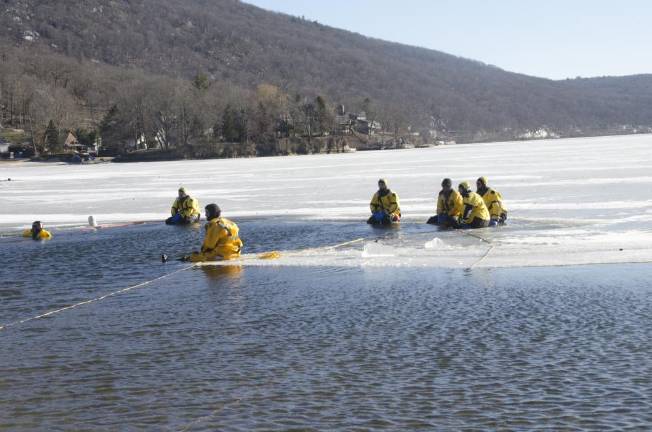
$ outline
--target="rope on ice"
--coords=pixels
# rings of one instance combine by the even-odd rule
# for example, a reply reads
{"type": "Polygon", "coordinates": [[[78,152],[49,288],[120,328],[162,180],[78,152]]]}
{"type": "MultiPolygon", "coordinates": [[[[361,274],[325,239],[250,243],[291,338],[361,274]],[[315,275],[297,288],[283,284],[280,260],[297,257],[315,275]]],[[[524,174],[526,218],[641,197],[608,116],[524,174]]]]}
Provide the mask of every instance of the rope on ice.
{"type": "Polygon", "coordinates": [[[111,297],[121,294],[149,285],[153,283],[170,277],[181,272],[188,270],[196,266],[194,264],[183,268],[148,281],[147,281],[128,287],[91,299],[87,300],[44,313],[39,315],[6,324],[0,326],[0,332],[8,328],[35,320],[58,314],[67,310],[78,308],[78,307],[98,302],[111,297]]]}
{"type": "Polygon", "coordinates": [[[483,255],[482,257],[481,257],[470,266],[467,268],[472,269],[477,265],[483,261],[491,252],[495,247],[496,245],[493,244],[493,242],[479,235],[469,231],[461,230],[462,233],[469,236],[476,238],[488,244],[489,246],[487,250],[483,255]]]}

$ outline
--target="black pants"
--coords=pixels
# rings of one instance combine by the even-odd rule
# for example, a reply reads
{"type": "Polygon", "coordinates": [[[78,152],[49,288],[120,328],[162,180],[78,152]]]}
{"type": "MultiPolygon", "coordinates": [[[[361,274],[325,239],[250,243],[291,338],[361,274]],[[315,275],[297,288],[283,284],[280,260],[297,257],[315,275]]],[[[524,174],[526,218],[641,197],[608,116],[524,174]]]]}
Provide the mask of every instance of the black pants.
{"type": "Polygon", "coordinates": [[[432,217],[428,219],[427,224],[436,225],[442,228],[452,228],[457,226],[457,221],[455,218],[445,214],[440,214],[442,215],[437,215],[432,217]]]}
{"type": "Polygon", "coordinates": [[[182,217],[176,215],[166,219],[165,223],[168,225],[185,225],[194,223],[199,221],[199,216],[194,217],[190,218],[182,217]]]}

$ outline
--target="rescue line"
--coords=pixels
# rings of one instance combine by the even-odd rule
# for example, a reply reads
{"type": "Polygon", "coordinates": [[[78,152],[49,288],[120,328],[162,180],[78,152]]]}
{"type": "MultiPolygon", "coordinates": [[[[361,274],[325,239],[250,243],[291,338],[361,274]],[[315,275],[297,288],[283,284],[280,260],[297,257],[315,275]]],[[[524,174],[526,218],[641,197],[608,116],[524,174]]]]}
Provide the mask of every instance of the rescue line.
{"type": "Polygon", "coordinates": [[[67,306],[53,310],[31,317],[5,324],[0,326],[0,331],[32,321],[59,314],[65,311],[77,308],[86,305],[99,302],[108,298],[134,290],[149,285],[153,283],[170,277],[177,274],[195,267],[195,263],[183,268],[161,276],[151,280],[147,281],[128,287],[94,298],[90,299],[67,306]]]}

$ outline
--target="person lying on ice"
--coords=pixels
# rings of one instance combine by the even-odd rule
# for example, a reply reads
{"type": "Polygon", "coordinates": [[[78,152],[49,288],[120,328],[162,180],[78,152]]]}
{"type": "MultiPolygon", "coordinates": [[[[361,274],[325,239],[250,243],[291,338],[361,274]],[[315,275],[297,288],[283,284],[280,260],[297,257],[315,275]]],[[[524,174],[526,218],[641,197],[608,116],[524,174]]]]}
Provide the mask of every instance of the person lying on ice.
{"type": "Polygon", "coordinates": [[[200,217],[199,203],[197,199],[193,198],[187,194],[185,188],[181,187],[178,191],[178,198],[175,199],[171,209],[171,217],[166,220],[167,225],[188,224],[198,222],[200,217]]]}
{"type": "Polygon", "coordinates": [[[226,260],[234,259],[239,257],[243,246],[243,243],[239,237],[239,228],[235,223],[225,218],[221,217],[221,210],[217,204],[209,204],[205,208],[207,223],[205,226],[206,231],[204,240],[200,252],[195,252],[188,256],[182,258],[182,261],[201,262],[205,261],[226,260]]]}
{"type": "Polygon", "coordinates": [[[23,231],[23,237],[30,237],[34,240],[44,240],[52,238],[52,234],[48,231],[44,229],[43,224],[39,221],[34,221],[31,229],[23,231]]]}
{"type": "Polygon", "coordinates": [[[387,183],[383,178],[378,181],[378,187],[379,189],[373,196],[370,203],[370,207],[372,215],[367,221],[368,224],[379,225],[386,225],[400,222],[401,215],[398,196],[388,188],[387,183]]]}
{"type": "Polygon", "coordinates": [[[463,206],[463,199],[459,192],[452,188],[452,180],[446,177],[441,183],[442,189],[439,193],[437,201],[437,214],[429,219],[427,222],[428,224],[437,225],[443,228],[447,228],[456,226],[456,222],[462,214],[463,206]]]}
{"type": "Polygon", "coordinates": [[[490,213],[490,222],[489,226],[504,225],[507,218],[507,211],[503,206],[501,194],[488,186],[488,182],[486,177],[479,177],[476,182],[476,191],[483,199],[490,213]]]}
{"type": "Polygon", "coordinates": [[[459,184],[458,189],[461,195],[462,195],[464,208],[459,222],[456,227],[464,229],[483,228],[489,226],[490,216],[489,212],[481,196],[471,190],[471,188],[468,182],[463,182],[459,184]]]}

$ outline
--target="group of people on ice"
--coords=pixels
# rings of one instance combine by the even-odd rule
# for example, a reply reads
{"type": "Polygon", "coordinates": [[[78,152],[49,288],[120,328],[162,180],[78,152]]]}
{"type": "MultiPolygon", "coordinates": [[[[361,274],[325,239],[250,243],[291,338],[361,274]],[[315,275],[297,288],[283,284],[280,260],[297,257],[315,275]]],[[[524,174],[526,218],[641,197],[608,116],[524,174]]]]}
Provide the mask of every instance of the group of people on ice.
{"type": "MultiPolygon", "coordinates": [[[[476,192],[472,191],[469,182],[460,183],[457,190],[453,189],[451,179],[446,178],[441,182],[442,190],[438,193],[437,204],[437,214],[430,218],[427,223],[445,228],[466,229],[482,228],[505,224],[507,217],[507,212],[502,202],[501,194],[489,187],[486,177],[479,177],[476,182],[476,192]]],[[[386,180],[380,179],[378,183],[378,190],[373,196],[370,203],[371,216],[366,222],[373,225],[388,225],[399,223],[401,218],[401,213],[398,195],[389,189],[386,180]]]]}
{"type": "MultiPolygon", "coordinates": [[[[427,223],[446,228],[466,229],[493,226],[505,223],[507,216],[500,193],[489,187],[486,177],[480,177],[476,183],[476,192],[472,191],[468,182],[460,183],[457,190],[453,189],[451,180],[447,178],[442,181],[442,189],[439,193],[437,201],[437,214],[429,219],[427,223]]],[[[213,203],[205,207],[206,222],[204,239],[200,251],[183,257],[181,261],[199,262],[223,259],[227,260],[239,257],[244,244],[239,236],[239,228],[234,222],[222,216],[220,207],[213,203]]],[[[370,203],[371,216],[366,223],[376,225],[388,225],[400,223],[401,213],[398,195],[389,188],[386,180],[380,179],[378,183],[378,190],[373,196],[370,203]]],[[[188,194],[184,187],[178,189],[178,195],[171,207],[171,215],[165,222],[170,225],[181,225],[199,222],[201,216],[199,201],[188,194]]],[[[24,231],[23,236],[37,240],[49,239],[53,236],[45,230],[40,220],[32,223],[32,228],[24,231]]]]}

